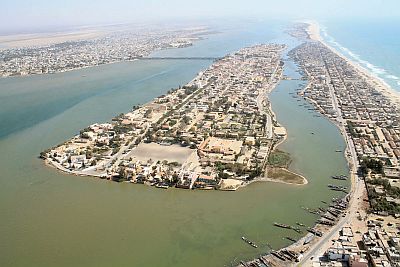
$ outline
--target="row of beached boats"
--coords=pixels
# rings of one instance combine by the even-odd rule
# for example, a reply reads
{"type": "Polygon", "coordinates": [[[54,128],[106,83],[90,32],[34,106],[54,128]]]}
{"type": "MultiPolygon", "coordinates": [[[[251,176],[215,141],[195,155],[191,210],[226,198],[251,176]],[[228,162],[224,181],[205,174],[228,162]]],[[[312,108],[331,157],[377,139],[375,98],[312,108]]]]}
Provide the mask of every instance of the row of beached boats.
{"type": "MultiPolygon", "coordinates": [[[[321,201],[329,206],[325,208],[319,207],[317,209],[313,209],[302,207],[304,209],[312,213],[318,214],[320,217],[316,222],[316,224],[331,226],[335,225],[339,217],[342,215],[344,216],[344,213],[347,208],[350,197],[350,195],[348,194],[342,198],[333,198],[331,203],[329,204],[325,201],[321,201]]],[[[266,266],[270,266],[268,255],[271,255],[275,257],[284,262],[290,261],[294,261],[298,262],[300,257],[298,253],[290,250],[288,248],[284,248],[277,251],[272,250],[272,246],[268,245],[271,250],[270,254],[262,256],[255,261],[250,263],[252,264],[260,262],[266,266]]],[[[304,228],[308,233],[302,240],[302,244],[306,245],[312,241],[316,237],[323,237],[323,232],[316,227],[306,227],[306,225],[302,223],[296,222],[297,226],[293,226],[286,224],[275,222],[274,221],[273,225],[280,228],[289,229],[293,230],[299,233],[302,233],[300,227],[304,227],[304,228]]],[[[242,240],[254,248],[258,248],[258,246],[252,241],[243,236],[242,235],[242,240]]],[[[285,238],[293,243],[300,242],[293,237],[287,236],[283,238],[285,238]]],[[[241,262],[243,266],[257,266],[255,265],[250,265],[244,262],[241,262]]]]}

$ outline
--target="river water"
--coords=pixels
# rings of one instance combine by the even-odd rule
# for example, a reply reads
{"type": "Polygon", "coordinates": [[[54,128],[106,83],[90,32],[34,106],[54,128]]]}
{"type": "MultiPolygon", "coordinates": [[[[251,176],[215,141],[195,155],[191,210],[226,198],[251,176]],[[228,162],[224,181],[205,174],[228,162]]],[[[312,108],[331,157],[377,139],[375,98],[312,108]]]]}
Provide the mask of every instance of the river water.
{"type": "MultiPolygon", "coordinates": [[[[287,141],[279,147],[292,154],[293,162],[291,169],[307,177],[310,183],[302,187],[275,183],[254,183],[236,192],[206,191],[191,191],[179,189],[163,190],[144,186],[66,175],[46,166],[37,157],[40,151],[64,141],[91,123],[107,121],[117,114],[128,111],[133,105],[146,102],[174,87],[184,84],[213,62],[204,60],[162,60],[117,63],[59,74],[0,79],[0,237],[0,266],[221,266],[226,266],[268,251],[267,243],[276,248],[289,244],[284,236],[299,237],[296,232],[273,227],[273,221],[292,224],[299,221],[311,226],[317,217],[304,211],[301,206],[314,207],[323,206],[320,200],[328,201],[341,193],[329,191],[326,185],[331,182],[329,175],[348,172],[343,154],[334,152],[346,146],[336,127],[328,121],[303,107],[291,93],[301,86],[301,80],[282,81],[272,93],[270,98],[279,122],[287,128],[289,135],[287,141]],[[239,239],[243,235],[256,242],[260,249],[252,248],[239,239]]],[[[221,27],[221,33],[212,35],[189,48],[159,51],[153,54],[159,56],[221,56],[247,45],[270,42],[285,42],[292,46],[296,43],[283,33],[284,24],[275,22],[246,23],[233,28],[221,27]]],[[[296,66],[287,60],[285,74],[299,79],[296,66]]]]}

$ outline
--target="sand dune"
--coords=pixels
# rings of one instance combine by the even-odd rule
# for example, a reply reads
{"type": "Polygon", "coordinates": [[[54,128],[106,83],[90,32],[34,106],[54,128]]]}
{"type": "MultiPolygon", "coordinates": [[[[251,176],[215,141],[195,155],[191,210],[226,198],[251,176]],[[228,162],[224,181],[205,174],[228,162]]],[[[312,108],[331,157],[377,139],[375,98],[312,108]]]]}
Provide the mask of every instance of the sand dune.
{"type": "Polygon", "coordinates": [[[10,35],[0,36],[0,46],[2,49],[15,48],[29,47],[36,46],[42,46],[69,41],[73,41],[93,39],[104,35],[106,33],[102,31],[92,30],[88,30],[84,31],[65,32],[55,33],[31,34],[24,34],[10,35]]]}

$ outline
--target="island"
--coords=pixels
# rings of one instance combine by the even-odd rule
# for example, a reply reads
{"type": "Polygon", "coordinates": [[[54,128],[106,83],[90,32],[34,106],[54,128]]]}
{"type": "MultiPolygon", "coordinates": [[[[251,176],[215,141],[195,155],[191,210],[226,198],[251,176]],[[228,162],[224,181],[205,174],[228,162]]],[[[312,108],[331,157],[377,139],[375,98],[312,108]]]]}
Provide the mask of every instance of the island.
{"type": "Polygon", "coordinates": [[[79,135],[60,145],[42,152],[40,156],[50,165],[68,173],[85,176],[93,176],[114,181],[146,184],[161,188],[210,189],[235,190],[254,181],[277,181],[295,184],[304,184],[308,181],[303,177],[288,170],[288,155],[275,148],[286,136],[286,130],[276,120],[268,99],[268,94],[282,78],[283,62],[280,56],[286,45],[275,44],[247,47],[216,61],[186,85],[171,90],[167,93],[142,106],[134,106],[130,112],[116,116],[111,123],[94,124],[80,131],[79,135]]]}

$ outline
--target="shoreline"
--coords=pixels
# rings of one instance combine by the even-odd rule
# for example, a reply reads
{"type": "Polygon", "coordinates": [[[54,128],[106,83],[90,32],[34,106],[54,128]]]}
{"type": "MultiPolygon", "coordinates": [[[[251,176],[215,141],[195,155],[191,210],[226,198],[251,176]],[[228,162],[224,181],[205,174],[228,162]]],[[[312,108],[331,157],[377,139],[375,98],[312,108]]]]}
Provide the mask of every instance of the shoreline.
{"type": "Polygon", "coordinates": [[[265,178],[261,178],[262,181],[273,182],[285,184],[297,186],[301,186],[306,185],[309,183],[307,179],[302,175],[289,170],[290,169],[284,168],[277,168],[288,172],[303,179],[302,181],[303,181],[302,183],[298,183],[288,182],[278,179],[274,179],[266,177],[265,178]]]}
{"type": "MultiPolygon", "coordinates": [[[[247,183],[243,187],[254,182],[269,182],[278,183],[297,186],[307,185],[308,183],[307,178],[293,171],[289,170],[289,166],[285,167],[277,167],[269,166],[267,162],[264,173],[264,177],[259,177],[247,183]],[[289,182],[279,179],[274,179],[267,176],[268,168],[278,168],[282,169],[295,176],[302,178],[302,183],[297,183],[289,182]]],[[[283,78],[283,66],[280,74],[279,79],[276,83],[272,83],[265,91],[264,98],[268,101],[268,105],[266,105],[268,112],[271,117],[271,123],[276,124],[285,129],[286,134],[282,138],[272,145],[269,155],[274,151],[278,150],[278,146],[285,142],[287,140],[288,132],[286,128],[277,121],[275,112],[273,111],[271,103],[269,99],[269,95],[275,90],[278,84],[283,81],[282,76],[283,78]]]]}
{"type": "MultiPolygon", "coordinates": [[[[304,176],[294,171],[289,169],[290,163],[289,163],[287,167],[276,167],[267,165],[265,172],[265,176],[267,176],[267,174],[268,168],[277,169],[282,169],[287,172],[296,176],[302,178],[302,183],[297,183],[289,182],[279,179],[275,179],[268,177],[262,177],[257,181],[268,182],[272,182],[285,184],[289,185],[300,186],[306,185],[309,183],[308,179],[304,176]]],[[[275,143],[270,153],[271,153],[280,149],[277,148],[286,141],[288,137],[288,132],[285,127],[286,134],[282,139],[275,143]]],[[[279,126],[284,128],[282,125],[279,126]]],[[[275,113],[273,113],[274,115],[275,117],[275,113]]],[[[288,152],[282,151],[286,153],[288,152]]],[[[290,153],[289,156],[290,158],[290,153]]]]}
{"type": "MultiPolygon", "coordinates": [[[[278,84],[283,81],[282,76],[283,78],[283,66],[280,74],[279,79],[276,83],[271,84],[268,88],[266,88],[264,96],[268,103],[268,104],[264,106],[268,109],[268,113],[271,118],[271,122],[274,126],[276,125],[285,129],[286,134],[279,140],[272,145],[269,155],[274,151],[278,150],[278,146],[285,142],[288,136],[288,132],[286,128],[277,121],[275,112],[272,108],[271,101],[270,103],[269,96],[273,90],[275,90],[278,84]]],[[[279,179],[275,179],[267,177],[267,168],[277,168],[279,167],[274,167],[267,164],[264,173],[264,177],[258,177],[256,181],[249,182],[249,184],[253,182],[267,182],[280,183],[290,185],[298,186],[307,185],[308,181],[306,177],[293,171],[289,170],[289,166],[281,168],[290,173],[303,179],[301,184],[297,183],[287,182],[279,179]]]]}
{"type": "MultiPolygon", "coordinates": [[[[15,78],[21,78],[37,76],[43,76],[50,75],[48,76],[54,75],[76,71],[83,70],[90,68],[94,68],[103,66],[121,63],[126,62],[133,62],[138,60],[140,59],[133,59],[131,60],[124,60],[112,62],[109,62],[101,64],[96,65],[79,67],[71,69],[65,70],[60,71],[51,73],[36,73],[21,75],[1,76],[0,75],[0,79],[15,78]]],[[[84,77],[87,75],[83,74],[82,77],[84,77]]]]}

